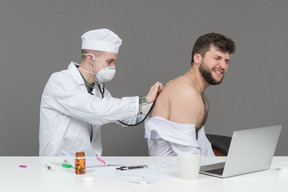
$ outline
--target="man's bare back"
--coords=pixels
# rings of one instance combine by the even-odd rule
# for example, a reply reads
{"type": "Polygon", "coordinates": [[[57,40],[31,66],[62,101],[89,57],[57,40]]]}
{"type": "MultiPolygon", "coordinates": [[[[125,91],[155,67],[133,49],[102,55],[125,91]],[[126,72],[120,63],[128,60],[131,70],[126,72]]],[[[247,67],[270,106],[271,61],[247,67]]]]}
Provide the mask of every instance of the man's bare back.
{"type": "Polygon", "coordinates": [[[205,95],[200,93],[197,89],[197,80],[193,76],[193,72],[189,72],[175,79],[166,85],[158,97],[153,110],[150,117],[158,116],[170,121],[177,123],[190,124],[195,124],[197,129],[200,129],[205,123],[207,119],[208,111],[208,103],[207,99],[205,95]]]}

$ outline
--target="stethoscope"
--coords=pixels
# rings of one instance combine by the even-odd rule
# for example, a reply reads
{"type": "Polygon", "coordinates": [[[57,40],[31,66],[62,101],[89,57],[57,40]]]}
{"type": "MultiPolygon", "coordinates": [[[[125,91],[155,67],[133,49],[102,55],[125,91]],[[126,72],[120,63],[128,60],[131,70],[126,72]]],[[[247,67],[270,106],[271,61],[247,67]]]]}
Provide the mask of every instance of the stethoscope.
{"type": "Polygon", "coordinates": [[[126,126],[136,126],[144,122],[149,115],[153,108],[156,102],[157,97],[154,102],[148,112],[145,116],[140,122],[133,124],[127,124],[119,120],[117,121],[120,123],[126,126]]]}
{"type": "MultiPolygon", "coordinates": [[[[117,121],[120,123],[126,126],[136,126],[144,122],[149,115],[153,108],[156,102],[157,97],[154,102],[148,112],[145,116],[140,122],[133,124],[128,124],[123,122],[119,120],[117,121]]],[[[101,87],[99,83],[98,82],[97,80],[97,84],[100,92],[102,96],[102,100],[104,97],[105,89],[105,85],[103,82],[103,86],[102,90],[101,87]]],[[[90,63],[92,64],[93,71],[95,75],[95,80],[97,79],[95,71],[93,64],[94,63],[90,63]]],[[[95,58],[92,59],[95,60],[95,58]]]]}
{"type": "MultiPolygon", "coordinates": [[[[136,126],[144,122],[149,115],[153,108],[156,102],[156,100],[155,100],[148,112],[145,116],[140,122],[133,124],[128,124],[123,122],[119,120],[117,121],[120,123],[126,126],[136,126]]],[[[99,90],[102,95],[102,99],[104,98],[105,86],[105,84],[103,84],[103,88],[101,91],[101,87],[99,83],[98,86],[99,90]]]]}

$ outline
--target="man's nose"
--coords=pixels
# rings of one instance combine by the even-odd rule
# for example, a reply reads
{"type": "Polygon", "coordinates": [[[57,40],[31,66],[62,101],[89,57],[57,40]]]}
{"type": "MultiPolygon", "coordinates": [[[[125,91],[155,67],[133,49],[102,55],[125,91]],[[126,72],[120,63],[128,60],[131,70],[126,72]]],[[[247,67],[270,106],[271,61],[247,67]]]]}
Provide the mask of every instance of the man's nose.
{"type": "Polygon", "coordinates": [[[223,69],[225,69],[229,66],[228,65],[225,60],[221,60],[219,63],[219,66],[223,69]]]}

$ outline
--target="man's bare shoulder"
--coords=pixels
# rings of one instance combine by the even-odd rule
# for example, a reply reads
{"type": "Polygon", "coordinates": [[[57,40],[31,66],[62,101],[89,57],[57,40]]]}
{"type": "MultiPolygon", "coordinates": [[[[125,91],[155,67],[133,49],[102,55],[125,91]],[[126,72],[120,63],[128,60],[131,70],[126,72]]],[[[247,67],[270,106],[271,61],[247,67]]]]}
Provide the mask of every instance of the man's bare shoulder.
{"type": "Polygon", "coordinates": [[[193,82],[189,81],[189,79],[184,76],[180,76],[172,81],[167,87],[165,87],[169,93],[170,99],[181,97],[187,97],[191,98],[191,97],[199,95],[199,93],[195,88],[195,86],[193,82]]]}
{"type": "Polygon", "coordinates": [[[181,123],[185,123],[196,124],[199,117],[203,108],[203,103],[201,95],[197,90],[195,84],[190,80],[192,79],[187,78],[184,76],[179,76],[181,77],[177,78],[171,82],[169,93],[169,100],[170,108],[169,119],[174,122],[181,123]]]}
{"type": "Polygon", "coordinates": [[[183,75],[178,77],[170,82],[164,88],[161,92],[157,99],[156,104],[152,112],[151,116],[159,116],[166,119],[174,122],[183,123],[195,123],[200,112],[201,111],[202,103],[201,95],[199,93],[195,88],[195,86],[191,80],[183,75]]]}

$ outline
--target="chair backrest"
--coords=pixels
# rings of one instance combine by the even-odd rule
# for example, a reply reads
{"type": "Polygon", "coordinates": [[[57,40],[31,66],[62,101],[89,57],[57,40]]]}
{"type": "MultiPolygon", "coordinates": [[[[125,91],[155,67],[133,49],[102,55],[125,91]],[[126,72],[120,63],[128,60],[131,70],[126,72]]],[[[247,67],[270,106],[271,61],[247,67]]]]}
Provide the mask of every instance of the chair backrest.
{"type": "Polygon", "coordinates": [[[214,154],[217,156],[227,156],[229,149],[231,141],[232,138],[228,136],[216,135],[210,134],[206,134],[206,135],[212,146],[214,154]]]}

